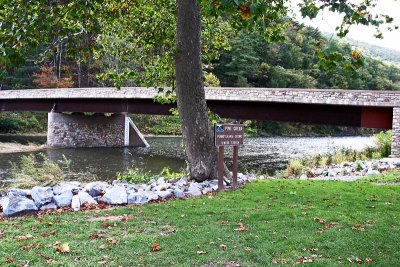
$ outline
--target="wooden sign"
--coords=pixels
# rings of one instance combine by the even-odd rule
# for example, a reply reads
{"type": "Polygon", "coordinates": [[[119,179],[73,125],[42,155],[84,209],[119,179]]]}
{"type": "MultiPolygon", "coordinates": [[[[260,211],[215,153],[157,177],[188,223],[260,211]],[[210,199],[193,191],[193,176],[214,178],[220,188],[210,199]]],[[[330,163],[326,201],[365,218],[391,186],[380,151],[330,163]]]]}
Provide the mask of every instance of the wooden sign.
{"type": "Polygon", "coordinates": [[[236,124],[217,124],[215,127],[215,144],[218,148],[218,191],[224,191],[224,177],[223,173],[224,169],[224,146],[233,146],[233,164],[232,187],[235,188],[237,187],[238,161],[238,146],[243,145],[244,135],[244,125],[236,124]]]}
{"type": "Polygon", "coordinates": [[[244,125],[238,124],[217,124],[215,127],[215,145],[218,146],[236,146],[243,145],[244,135],[244,125]]]}

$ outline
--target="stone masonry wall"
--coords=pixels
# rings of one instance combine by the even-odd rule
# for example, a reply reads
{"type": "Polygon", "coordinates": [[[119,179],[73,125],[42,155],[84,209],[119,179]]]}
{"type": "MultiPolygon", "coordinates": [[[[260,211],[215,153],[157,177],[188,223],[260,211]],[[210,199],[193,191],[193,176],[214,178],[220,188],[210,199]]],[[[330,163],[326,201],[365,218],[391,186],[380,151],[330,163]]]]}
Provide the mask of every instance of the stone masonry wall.
{"type": "MultiPolygon", "coordinates": [[[[240,101],[273,102],[296,103],[331,104],[336,105],[374,106],[391,107],[399,106],[400,100],[400,92],[396,91],[376,91],[354,90],[326,89],[284,89],[278,88],[274,89],[266,88],[206,88],[206,99],[211,100],[240,101]]],[[[151,88],[129,87],[118,90],[111,88],[75,88],[59,90],[49,89],[19,90],[14,90],[0,91],[0,109],[1,107],[1,101],[13,100],[36,99],[71,99],[150,99],[157,95],[157,91],[151,88]]]]}
{"type": "Polygon", "coordinates": [[[392,143],[391,154],[393,157],[397,157],[400,156],[400,107],[397,107],[393,108],[393,114],[392,133],[392,143]]]}
{"type": "Polygon", "coordinates": [[[48,131],[47,142],[49,146],[56,147],[115,147],[124,146],[125,142],[125,115],[104,116],[100,115],[87,116],[83,115],[69,115],[58,113],[48,113],[48,131]]]}

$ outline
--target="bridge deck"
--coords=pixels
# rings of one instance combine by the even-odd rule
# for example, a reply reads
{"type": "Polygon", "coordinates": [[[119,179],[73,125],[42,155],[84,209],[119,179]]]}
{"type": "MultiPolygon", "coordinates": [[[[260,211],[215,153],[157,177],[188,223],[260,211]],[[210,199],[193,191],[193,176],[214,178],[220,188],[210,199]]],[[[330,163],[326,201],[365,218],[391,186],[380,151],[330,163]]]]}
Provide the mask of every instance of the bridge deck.
{"type": "MultiPolygon", "coordinates": [[[[282,121],[362,127],[388,129],[392,128],[393,108],[400,106],[400,92],[390,91],[372,91],[309,89],[278,89],[256,88],[206,88],[206,96],[208,107],[216,113],[225,118],[282,121]]],[[[170,109],[175,105],[162,105],[154,102],[153,99],[157,94],[156,90],[145,88],[123,88],[119,90],[112,88],[80,88],[78,89],[50,89],[16,90],[0,91],[0,111],[31,111],[84,112],[113,113],[150,114],[169,115],[170,109]]]]}

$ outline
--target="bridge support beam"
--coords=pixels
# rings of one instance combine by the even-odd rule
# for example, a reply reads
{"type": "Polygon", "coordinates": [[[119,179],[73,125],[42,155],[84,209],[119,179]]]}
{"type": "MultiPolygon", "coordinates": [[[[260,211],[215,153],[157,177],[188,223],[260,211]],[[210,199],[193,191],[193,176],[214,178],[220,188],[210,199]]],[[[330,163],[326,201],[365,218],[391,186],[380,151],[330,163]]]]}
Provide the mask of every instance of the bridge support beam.
{"type": "Polygon", "coordinates": [[[391,156],[394,157],[399,157],[400,155],[400,107],[394,107],[393,109],[393,113],[392,132],[392,139],[391,156]]]}
{"type": "Polygon", "coordinates": [[[52,147],[112,147],[135,146],[142,146],[147,148],[148,144],[130,118],[125,115],[117,114],[113,114],[112,116],[98,115],[96,114],[91,116],[80,114],[74,114],[70,115],[52,112],[48,114],[48,123],[47,144],[52,147]]]}

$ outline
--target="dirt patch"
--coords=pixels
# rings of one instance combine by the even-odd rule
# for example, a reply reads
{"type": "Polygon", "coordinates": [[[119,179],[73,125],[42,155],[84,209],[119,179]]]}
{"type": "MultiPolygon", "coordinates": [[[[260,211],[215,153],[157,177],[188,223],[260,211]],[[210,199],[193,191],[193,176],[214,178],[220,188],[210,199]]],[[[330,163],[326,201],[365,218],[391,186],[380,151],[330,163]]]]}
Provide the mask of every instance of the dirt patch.
{"type": "Polygon", "coordinates": [[[119,215],[117,216],[103,216],[90,218],[89,221],[117,221],[126,220],[132,217],[133,216],[127,215],[119,215]]]}

